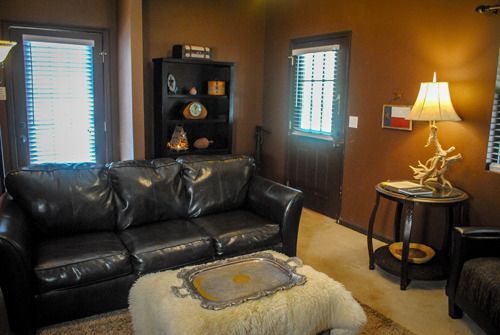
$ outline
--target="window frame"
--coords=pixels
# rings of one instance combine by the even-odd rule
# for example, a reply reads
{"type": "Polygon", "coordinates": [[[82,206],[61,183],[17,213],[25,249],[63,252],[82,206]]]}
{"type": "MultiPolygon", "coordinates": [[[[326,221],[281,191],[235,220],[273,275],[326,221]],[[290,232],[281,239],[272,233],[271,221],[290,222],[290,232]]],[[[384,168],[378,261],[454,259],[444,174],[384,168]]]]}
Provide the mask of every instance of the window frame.
{"type": "Polygon", "coordinates": [[[496,75],[495,88],[492,107],[492,111],[489,132],[487,150],[486,165],[486,169],[493,172],[500,173],[500,138],[498,138],[500,136],[500,49],[498,58],[496,75]],[[494,155],[498,156],[497,157],[497,161],[494,160],[494,155]],[[495,141],[495,136],[497,136],[497,138],[495,141]]]}
{"type": "Polygon", "coordinates": [[[343,143],[346,130],[346,119],[348,108],[348,86],[351,40],[352,33],[348,31],[319,35],[296,38],[290,40],[288,55],[290,60],[289,73],[290,82],[289,87],[288,114],[288,135],[298,136],[336,143],[343,143]],[[340,45],[341,50],[347,54],[338,58],[344,63],[340,65],[341,68],[338,73],[339,77],[338,81],[340,85],[338,89],[340,97],[339,112],[337,115],[332,115],[332,132],[331,136],[324,135],[311,132],[306,132],[293,129],[293,119],[294,115],[296,79],[295,73],[296,69],[295,63],[295,57],[292,50],[323,47],[328,45],[340,45]]]}
{"type": "Polygon", "coordinates": [[[76,39],[86,39],[96,41],[93,53],[94,61],[94,76],[97,70],[101,75],[94,79],[95,108],[96,164],[102,164],[110,161],[112,157],[112,140],[111,91],[110,44],[109,31],[105,29],[100,29],[77,27],[50,26],[26,23],[4,22],[3,27],[4,35],[7,39],[17,41],[18,45],[13,50],[6,74],[8,94],[9,128],[10,156],[13,169],[29,165],[29,144],[27,138],[27,123],[24,59],[23,42],[23,35],[37,35],[76,39]]]}

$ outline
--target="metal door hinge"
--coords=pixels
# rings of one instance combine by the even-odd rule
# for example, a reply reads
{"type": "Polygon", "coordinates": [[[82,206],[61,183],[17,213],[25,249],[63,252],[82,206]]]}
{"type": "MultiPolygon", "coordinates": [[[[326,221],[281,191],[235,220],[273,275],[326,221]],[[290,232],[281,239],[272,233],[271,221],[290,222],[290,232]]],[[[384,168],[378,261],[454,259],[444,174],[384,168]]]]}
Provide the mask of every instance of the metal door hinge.
{"type": "Polygon", "coordinates": [[[104,122],[104,132],[107,132],[107,122],[104,122]]]}

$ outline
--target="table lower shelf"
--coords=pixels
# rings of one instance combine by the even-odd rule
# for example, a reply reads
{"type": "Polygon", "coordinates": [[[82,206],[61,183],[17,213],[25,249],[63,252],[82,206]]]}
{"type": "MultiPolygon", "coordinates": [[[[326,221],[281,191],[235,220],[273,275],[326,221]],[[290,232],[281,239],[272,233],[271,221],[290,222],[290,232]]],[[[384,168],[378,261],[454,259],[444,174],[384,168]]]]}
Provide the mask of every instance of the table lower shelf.
{"type": "MultiPolygon", "coordinates": [[[[423,264],[418,264],[408,263],[408,279],[419,280],[443,280],[447,278],[448,271],[447,258],[445,254],[441,252],[436,252],[436,256],[428,262],[423,264]]],[[[388,245],[375,249],[374,256],[375,264],[385,271],[396,276],[401,276],[401,265],[403,264],[392,255],[389,250],[388,245]]]]}

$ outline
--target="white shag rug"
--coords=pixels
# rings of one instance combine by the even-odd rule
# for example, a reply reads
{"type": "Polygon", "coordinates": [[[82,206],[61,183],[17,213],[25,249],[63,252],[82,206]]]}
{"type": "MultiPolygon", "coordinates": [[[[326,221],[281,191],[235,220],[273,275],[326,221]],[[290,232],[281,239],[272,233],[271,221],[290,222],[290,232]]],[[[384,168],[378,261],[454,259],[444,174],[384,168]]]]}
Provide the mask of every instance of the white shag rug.
{"type": "MultiPolygon", "coordinates": [[[[135,335],[183,335],[206,334],[229,335],[313,335],[332,328],[332,335],[357,334],[359,330],[366,322],[366,316],[361,306],[343,286],[325,274],[315,270],[308,265],[297,268],[297,272],[306,276],[308,281],[303,285],[291,288],[260,299],[216,311],[205,309],[200,306],[200,300],[189,297],[183,298],[176,297],[171,290],[171,286],[181,286],[182,282],[177,276],[178,270],[168,271],[143,276],[132,287],[129,297],[129,308],[135,335]]],[[[269,250],[276,257],[285,260],[289,257],[269,250]]]]}

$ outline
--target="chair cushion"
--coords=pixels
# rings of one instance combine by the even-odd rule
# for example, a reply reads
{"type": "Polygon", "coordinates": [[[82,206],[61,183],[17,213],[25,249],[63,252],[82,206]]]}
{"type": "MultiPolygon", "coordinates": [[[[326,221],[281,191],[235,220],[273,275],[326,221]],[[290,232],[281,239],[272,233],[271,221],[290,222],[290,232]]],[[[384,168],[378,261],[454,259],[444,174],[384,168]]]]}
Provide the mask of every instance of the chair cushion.
{"type": "Polygon", "coordinates": [[[104,232],[102,233],[90,233],[56,238],[43,241],[37,245],[37,249],[34,253],[35,257],[34,270],[40,294],[52,290],[86,285],[100,281],[116,278],[131,273],[131,267],[128,252],[115,233],[104,232]]]}
{"type": "Polygon", "coordinates": [[[485,313],[492,322],[495,327],[500,327],[500,258],[476,258],[465,262],[461,273],[457,290],[457,296],[465,297],[467,301],[476,305],[485,313]]]}
{"type": "Polygon", "coordinates": [[[107,168],[93,164],[85,163],[81,164],[45,164],[28,167],[21,170],[10,172],[6,178],[6,184],[9,194],[29,213],[38,229],[47,236],[59,236],[80,233],[104,231],[113,231],[115,227],[115,213],[113,199],[113,193],[109,181],[107,168]]]}
{"type": "Polygon", "coordinates": [[[218,255],[225,255],[269,247],[277,244],[281,241],[280,230],[280,226],[265,218],[245,210],[237,210],[211,215],[193,219],[191,220],[205,230],[215,241],[215,247],[218,255]]]}
{"type": "Polygon", "coordinates": [[[119,233],[120,237],[130,253],[134,271],[141,274],[182,266],[183,265],[197,262],[201,260],[212,258],[214,254],[214,249],[212,239],[198,227],[189,221],[181,220],[172,220],[164,222],[149,224],[144,226],[132,227],[119,233]]]}
{"type": "Polygon", "coordinates": [[[197,156],[195,155],[178,158],[177,161],[182,163],[182,177],[186,189],[188,201],[188,217],[197,217],[211,213],[215,213],[238,208],[242,206],[246,199],[249,181],[253,174],[255,168],[253,159],[242,155],[229,155],[197,156]]]}
{"type": "Polygon", "coordinates": [[[117,227],[122,230],[130,226],[141,225],[147,223],[163,221],[186,216],[186,205],[184,189],[180,175],[180,164],[172,159],[165,158],[146,161],[129,161],[115,162],[110,165],[110,174],[113,188],[116,193],[117,213],[117,227]]]}

